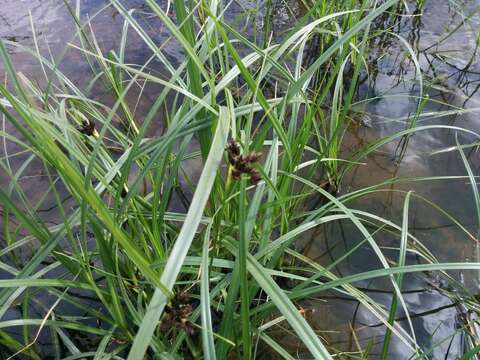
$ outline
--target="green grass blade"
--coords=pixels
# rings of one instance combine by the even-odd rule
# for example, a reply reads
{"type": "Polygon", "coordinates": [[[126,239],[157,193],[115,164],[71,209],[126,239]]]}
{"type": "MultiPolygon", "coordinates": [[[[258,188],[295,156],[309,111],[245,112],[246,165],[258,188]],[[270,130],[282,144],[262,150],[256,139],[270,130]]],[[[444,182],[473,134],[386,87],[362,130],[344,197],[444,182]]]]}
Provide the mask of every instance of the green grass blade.
{"type": "Polygon", "coordinates": [[[208,254],[210,235],[210,225],[206,228],[202,253],[201,272],[201,309],[202,331],[202,338],[203,354],[206,360],[215,360],[216,358],[215,348],[211,315],[210,304],[209,281],[209,258],[208,254]]]}
{"type": "MultiPolygon", "coordinates": [[[[398,263],[399,267],[403,267],[405,264],[407,247],[408,233],[409,199],[410,201],[411,192],[409,192],[405,199],[403,213],[402,234],[401,239],[399,259],[398,263]]],[[[381,359],[384,360],[388,358],[388,352],[392,336],[392,331],[388,328],[387,328],[384,339],[382,350],[381,359]]],[[[392,326],[394,323],[397,310],[398,298],[394,293],[392,296],[392,302],[388,321],[392,326]]],[[[403,274],[398,274],[395,278],[398,286],[401,291],[403,274]]],[[[407,314],[409,312],[405,309],[407,314]]]]}
{"type": "MultiPolygon", "coordinates": [[[[223,155],[227,140],[230,121],[229,111],[225,108],[221,107],[216,130],[208,156],[197,186],[197,190],[194,195],[192,202],[179,235],[171,252],[160,280],[168,289],[172,289],[185,259],[196,232],[209,197],[223,155]]],[[[167,298],[163,292],[158,289],[156,289],[135,338],[127,359],[131,360],[142,359],[151,341],[155,328],[167,302],[167,298]]]]}
{"type": "Polygon", "coordinates": [[[315,359],[333,359],[314,331],[300,313],[280,287],[275,283],[262,266],[253,256],[249,255],[248,260],[248,270],[265,292],[268,294],[279,310],[293,328],[297,335],[309,350],[315,359]]]}

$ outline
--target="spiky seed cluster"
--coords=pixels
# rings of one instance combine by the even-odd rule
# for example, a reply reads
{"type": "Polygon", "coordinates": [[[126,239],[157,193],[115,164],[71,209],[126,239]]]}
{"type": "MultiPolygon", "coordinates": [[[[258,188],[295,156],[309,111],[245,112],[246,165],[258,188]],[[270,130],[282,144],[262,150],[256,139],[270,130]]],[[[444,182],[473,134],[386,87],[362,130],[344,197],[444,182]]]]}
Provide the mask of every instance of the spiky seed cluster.
{"type": "Polygon", "coordinates": [[[250,175],[250,179],[255,183],[261,180],[261,176],[258,170],[251,165],[253,163],[258,161],[263,153],[257,152],[252,152],[248,154],[244,155],[240,155],[240,149],[239,144],[233,139],[229,141],[227,146],[227,150],[229,161],[233,168],[232,174],[234,179],[236,180],[240,179],[241,174],[246,174],[250,175]]]}
{"type": "Polygon", "coordinates": [[[181,293],[176,293],[172,300],[170,305],[165,308],[165,314],[162,320],[161,325],[162,330],[166,331],[172,328],[176,328],[178,327],[184,330],[191,335],[193,335],[196,329],[192,323],[190,322],[189,318],[193,311],[193,306],[189,301],[189,297],[187,294],[180,292],[181,293]]]}
{"type": "Polygon", "coordinates": [[[238,144],[235,140],[231,139],[228,143],[227,146],[227,150],[229,161],[232,165],[234,163],[236,158],[240,155],[240,148],[238,144]]]}
{"type": "Polygon", "coordinates": [[[88,136],[93,136],[95,132],[95,125],[93,121],[89,120],[84,120],[81,125],[77,128],[79,132],[88,136]]]}

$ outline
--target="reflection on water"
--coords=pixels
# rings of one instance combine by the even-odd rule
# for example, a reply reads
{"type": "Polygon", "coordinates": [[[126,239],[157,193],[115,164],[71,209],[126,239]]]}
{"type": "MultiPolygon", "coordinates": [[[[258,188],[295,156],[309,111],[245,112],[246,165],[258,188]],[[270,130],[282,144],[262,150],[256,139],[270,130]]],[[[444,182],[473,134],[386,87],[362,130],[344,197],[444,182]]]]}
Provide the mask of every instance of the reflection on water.
{"type": "MultiPolygon", "coordinates": [[[[419,63],[426,76],[424,92],[431,98],[422,111],[438,115],[420,117],[418,125],[442,124],[476,130],[480,128],[478,119],[480,76],[477,45],[479,23],[478,2],[468,0],[464,7],[455,7],[454,2],[433,0],[425,2],[424,17],[405,17],[395,29],[419,52],[419,63]],[[460,115],[437,116],[441,113],[457,106],[472,110],[460,115]]],[[[372,52],[369,59],[375,67],[370,69],[372,78],[361,86],[360,96],[376,99],[358,103],[358,108],[368,113],[369,123],[353,126],[346,146],[352,148],[407,128],[407,119],[414,117],[419,88],[414,65],[407,57],[406,49],[397,41],[387,41],[388,46],[381,42],[372,52]]],[[[344,180],[341,194],[397,177],[402,178],[441,176],[466,176],[466,170],[459,153],[455,151],[432,155],[435,151],[455,146],[455,133],[451,130],[433,130],[416,133],[410,140],[409,146],[403,158],[399,160],[398,141],[392,142],[370,157],[344,180]]],[[[404,281],[405,300],[413,322],[416,337],[426,350],[437,345],[428,358],[435,359],[456,359],[461,353],[463,336],[456,334],[460,309],[453,301],[438,291],[444,284],[427,274],[407,275],[404,281]]],[[[464,180],[405,182],[389,186],[386,190],[354,202],[352,206],[401,223],[405,193],[409,190],[432,201],[457,219],[473,234],[477,234],[476,210],[470,182],[464,180]]],[[[370,343],[373,347],[369,358],[375,358],[381,351],[385,329],[365,307],[348,299],[308,302],[317,315],[311,318],[331,345],[345,351],[360,351],[359,344],[364,348],[370,343]]],[[[437,259],[444,262],[467,261],[478,261],[476,244],[452,221],[429,204],[414,196],[410,207],[409,224],[411,233],[430,249],[437,259]]],[[[322,228],[303,244],[308,255],[323,264],[329,264],[363,240],[351,223],[341,222],[322,228]]],[[[381,264],[370,247],[366,246],[351,258],[335,268],[336,274],[345,275],[380,268],[381,264]]],[[[391,284],[386,279],[355,283],[375,300],[389,308],[391,301],[391,284]]],[[[476,273],[450,272],[454,277],[473,293],[478,293],[480,284],[476,273]]],[[[393,260],[399,253],[387,249],[399,246],[399,240],[387,234],[377,234],[375,240],[393,260]]],[[[390,359],[408,359],[412,351],[396,338],[391,348],[390,359]]],[[[474,173],[480,165],[476,151],[465,151],[474,173]]],[[[472,138],[459,134],[460,143],[470,144],[472,138]]],[[[417,264],[419,259],[409,254],[406,264],[417,264]]],[[[397,319],[407,320],[402,309],[397,312],[397,319]]],[[[407,321],[400,321],[401,326],[408,331],[407,321]]]]}
{"type": "MultiPolygon", "coordinates": [[[[435,113],[448,110],[453,106],[474,109],[480,107],[480,64],[478,60],[477,43],[480,15],[472,13],[480,3],[468,0],[462,7],[450,0],[426,0],[423,17],[404,17],[394,30],[408,40],[419,54],[419,64],[428,75],[425,90],[433,101],[425,106],[424,111],[435,113]]],[[[407,119],[414,114],[419,90],[414,64],[408,60],[406,49],[393,37],[380,42],[370,55],[372,77],[361,86],[360,96],[376,99],[356,104],[358,109],[369,114],[368,122],[353,127],[345,145],[352,148],[405,128],[407,119]]],[[[35,36],[40,44],[43,56],[49,56],[48,47],[55,58],[64,57],[60,68],[80,86],[86,84],[90,70],[80,53],[70,50],[64,55],[64,45],[72,40],[75,25],[62,1],[19,0],[5,2],[0,10],[0,38],[30,47],[34,46],[29,11],[35,27],[35,36]]],[[[455,145],[455,137],[451,130],[434,130],[413,135],[403,159],[398,159],[397,143],[393,142],[371,156],[345,179],[340,192],[345,193],[395,177],[465,175],[466,171],[457,151],[431,155],[433,151],[455,145]]],[[[455,359],[461,352],[461,336],[450,337],[455,331],[458,309],[452,301],[437,291],[439,282],[426,274],[405,276],[405,299],[412,318],[417,337],[426,349],[442,341],[431,355],[432,359],[455,359]]],[[[333,347],[347,351],[358,351],[358,345],[373,344],[372,357],[380,351],[385,329],[367,309],[348,298],[338,298],[338,294],[330,293],[317,300],[304,301],[303,307],[314,310],[308,317],[333,347]]],[[[474,217],[475,209],[470,185],[465,180],[412,182],[392,185],[388,190],[357,201],[352,206],[388,219],[401,221],[404,191],[413,190],[449,212],[473,233],[478,232],[474,217]]],[[[421,200],[414,198],[410,207],[410,229],[433,253],[439,261],[475,261],[475,243],[449,219],[421,200]]],[[[302,242],[305,253],[322,264],[329,264],[363,240],[348,222],[340,222],[316,230],[302,242]]],[[[123,19],[102,0],[85,0],[80,2],[80,14],[83,19],[94,16],[91,25],[103,50],[118,49],[123,19]]],[[[32,162],[20,179],[23,189],[33,189],[29,195],[33,204],[42,201],[39,214],[54,224],[58,218],[54,198],[41,198],[50,186],[42,164],[32,162]]],[[[123,4],[137,13],[153,40],[164,44],[163,51],[172,62],[182,58],[182,52],[172,39],[167,41],[168,31],[149,17],[142,0],[123,0],[123,4]]],[[[380,267],[371,249],[366,247],[334,269],[340,276],[380,267]]],[[[273,13],[275,18],[274,29],[279,32],[292,24],[292,19],[302,13],[301,1],[276,1],[273,13]]],[[[479,131],[476,111],[460,115],[436,116],[420,118],[418,124],[456,125],[479,131]]],[[[37,62],[14,47],[9,46],[16,68],[40,83],[45,81],[37,62]]],[[[383,279],[356,284],[375,300],[389,306],[391,299],[391,289],[388,280],[383,279]]],[[[134,32],[130,31],[127,61],[143,63],[150,53],[134,32]]],[[[241,15],[253,16],[260,30],[264,21],[250,1],[238,1],[228,15],[233,21],[241,15]]],[[[25,154],[16,154],[20,148],[10,142],[6,146],[14,173],[29,157],[25,154]]],[[[136,115],[140,120],[159,89],[152,86],[146,88],[136,115]]],[[[478,292],[478,279],[470,273],[452,274],[473,292],[478,292]]],[[[405,359],[410,352],[401,341],[393,341],[391,359],[405,359]]],[[[398,246],[398,240],[380,233],[375,240],[384,247],[398,246]]],[[[467,155],[473,169],[477,169],[480,164],[475,152],[471,151],[467,155]]],[[[7,186],[11,178],[1,173],[0,185],[7,186]]],[[[94,87],[92,96],[98,98],[106,96],[100,89],[94,87]]],[[[407,262],[411,265],[419,260],[409,255],[407,262]]],[[[152,63],[152,71],[162,71],[158,64],[152,63]]],[[[403,320],[406,314],[401,309],[397,316],[403,320]]],[[[458,136],[462,143],[469,142],[466,136],[458,136]]],[[[19,318],[13,309],[8,318],[19,318]]],[[[295,348],[297,344],[291,344],[285,339],[285,346],[295,348]]],[[[192,163],[189,169],[198,169],[198,163],[192,163]]],[[[401,320],[402,327],[408,329],[406,322],[401,320]]]]}

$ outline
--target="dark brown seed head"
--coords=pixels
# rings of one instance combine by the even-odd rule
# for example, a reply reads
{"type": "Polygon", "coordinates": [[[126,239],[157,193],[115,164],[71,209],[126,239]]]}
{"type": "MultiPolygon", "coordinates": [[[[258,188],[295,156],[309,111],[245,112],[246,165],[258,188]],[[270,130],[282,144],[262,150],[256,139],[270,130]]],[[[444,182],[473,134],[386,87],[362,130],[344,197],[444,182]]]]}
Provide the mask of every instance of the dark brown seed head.
{"type": "Polygon", "coordinates": [[[249,169],[248,170],[248,165],[247,163],[242,161],[238,161],[238,162],[234,164],[236,169],[240,172],[243,173],[248,173],[249,169]]]}
{"type": "Polygon", "coordinates": [[[240,150],[239,145],[234,139],[230,139],[227,145],[227,149],[228,153],[234,157],[238,156],[240,154],[240,150]]]}
{"type": "Polygon", "coordinates": [[[180,328],[186,331],[190,334],[194,333],[196,329],[189,319],[193,311],[193,307],[189,300],[188,294],[183,293],[177,293],[171,301],[170,305],[165,308],[165,313],[162,320],[161,325],[162,330],[167,331],[173,328],[180,328]]]}
{"type": "Polygon", "coordinates": [[[253,171],[251,173],[251,178],[252,182],[256,184],[257,183],[261,180],[261,176],[258,170],[257,169],[253,169],[253,171]]]}
{"type": "Polygon", "coordinates": [[[237,161],[237,159],[240,154],[240,149],[238,144],[235,140],[231,139],[228,144],[226,149],[227,151],[229,162],[230,164],[235,165],[235,164],[237,161]]]}
{"type": "Polygon", "coordinates": [[[245,161],[248,162],[257,162],[260,158],[262,155],[262,153],[260,152],[251,152],[245,156],[245,161]]]}
{"type": "Polygon", "coordinates": [[[235,165],[236,160],[237,162],[237,157],[233,156],[230,152],[226,153],[228,154],[228,160],[231,165],[235,165]]]}
{"type": "Polygon", "coordinates": [[[83,134],[88,135],[86,136],[91,136],[94,134],[95,130],[95,125],[93,121],[89,120],[84,120],[81,125],[77,129],[83,134]]]}
{"type": "Polygon", "coordinates": [[[250,175],[252,182],[257,183],[261,178],[260,174],[251,164],[258,161],[263,154],[260,152],[252,152],[244,155],[240,155],[240,149],[239,144],[233,139],[229,141],[226,149],[228,154],[229,161],[232,166],[232,173],[233,179],[237,180],[241,178],[241,174],[246,174],[250,175]]]}
{"type": "Polygon", "coordinates": [[[245,163],[243,166],[243,172],[247,174],[253,174],[251,173],[255,170],[249,163],[245,163]]]}

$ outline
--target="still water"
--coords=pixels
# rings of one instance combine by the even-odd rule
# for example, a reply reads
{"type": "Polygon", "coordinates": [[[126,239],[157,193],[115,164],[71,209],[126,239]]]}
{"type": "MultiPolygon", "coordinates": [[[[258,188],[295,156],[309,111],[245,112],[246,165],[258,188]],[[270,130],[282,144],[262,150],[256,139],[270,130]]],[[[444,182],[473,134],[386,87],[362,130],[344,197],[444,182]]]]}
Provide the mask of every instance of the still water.
{"type": "MultiPolygon", "coordinates": [[[[459,26],[468,14],[473,14],[480,3],[476,1],[459,2],[431,0],[425,2],[424,17],[406,17],[394,30],[408,41],[419,55],[419,63],[427,78],[433,85],[427,85],[423,91],[438,103],[431,102],[422,110],[433,115],[419,118],[417,126],[438,124],[463,127],[474,130],[479,130],[478,112],[480,108],[480,65],[476,48],[480,17],[476,13],[463,26],[459,26]],[[465,113],[452,115],[440,114],[452,110],[451,106],[465,107],[465,113]],[[457,28],[449,37],[445,35],[457,28]]],[[[406,48],[392,38],[393,41],[385,48],[382,43],[371,53],[373,81],[360,87],[364,97],[375,99],[357,105],[368,114],[359,126],[352,127],[350,143],[352,147],[406,129],[405,119],[414,115],[419,91],[414,64],[405,60],[406,48]]],[[[455,134],[451,129],[417,132],[411,139],[404,158],[399,159],[398,141],[393,142],[368,158],[365,165],[360,166],[348,176],[340,192],[345,193],[397,177],[402,178],[445,176],[464,176],[466,171],[458,151],[434,154],[455,145],[455,134]]],[[[431,359],[456,359],[460,354],[462,339],[460,335],[452,337],[458,325],[459,310],[451,300],[435,290],[443,285],[436,278],[422,274],[407,277],[404,283],[405,297],[417,336],[427,349],[441,343],[431,355],[431,359]]],[[[403,204],[406,191],[411,190],[435,203],[462,223],[473,234],[477,233],[476,211],[471,186],[467,180],[410,182],[385,187],[387,191],[370,196],[355,203],[355,207],[401,223],[403,204]]],[[[381,349],[384,329],[368,310],[347,298],[309,303],[316,309],[314,320],[325,331],[324,336],[343,351],[357,350],[356,342],[364,344],[373,339],[376,344],[371,357],[381,349]]],[[[429,248],[440,262],[478,261],[478,249],[475,242],[435,208],[418,198],[411,202],[409,220],[411,232],[429,248]]],[[[306,252],[320,263],[329,263],[350,249],[361,240],[351,224],[347,223],[324,228],[305,242],[306,252]]],[[[341,275],[371,270],[380,266],[370,247],[365,247],[362,254],[336,269],[341,275]]],[[[390,285],[384,280],[358,283],[374,299],[388,306],[391,302],[390,285]]],[[[474,293],[478,293],[480,284],[477,274],[458,272],[453,276],[474,293]]],[[[409,352],[401,342],[396,342],[390,356],[394,359],[407,359],[409,352]]],[[[480,164],[477,151],[466,151],[467,156],[475,175],[480,164]]],[[[390,239],[378,237],[378,243],[386,247],[399,246],[390,239]]],[[[406,262],[413,265],[419,260],[410,255],[406,262]]],[[[459,135],[460,144],[472,141],[459,135]]],[[[403,327],[408,330],[408,324],[404,320],[403,327]]]]}
{"type": "MultiPolygon", "coordinates": [[[[419,118],[418,125],[442,124],[459,126],[479,131],[478,113],[480,109],[480,65],[476,49],[479,32],[480,15],[476,12],[479,1],[426,0],[422,17],[415,16],[415,5],[410,3],[410,16],[405,16],[393,30],[407,40],[419,55],[419,64],[429,80],[423,91],[436,101],[428,103],[423,111],[432,115],[419,118]],[[452,105],[468,109],[461,114],[449,115],[452,105]]],[[[361,119],[351,126],[345,150],[404,129],[408,118],[415,113],[419,88],[414,64],[407,59],[406,48],[392,35],[390,39],[379,42],[370,55],[370,80],[362,83],[356,108],[361,119]]],[[[90,69],[81,54],[71,49],[65,52],[65,44],[69,43],[75,30],[73,21],[63,2],[58,0],[4,0],[0,9],[0,38],[30,47],[39,41],[43,56],[63,57],[60,68],[80,87],[88,85],[90,69]]],[[[396,177],[408,178],[440,176],[464,176],[466,172],[458,151],[434,153],[455,145],[455,136],[450,130],[419,132],[411,138],[406,153],[399,159],[398,142],[393,142],[371,156],[345,179],[340,190],[342,194],[396,177]]],[[[461,336],[451,336],[455,331],[460,309],[437,290],[441,285],[436,277],[420,274],[407,276],[404,282],[408,309],[412,315],[416,334],[426,349],[441,342],[431,355],[431,359],[455,359],[461,353],[461,336]]],[[[392,185],[383,192],[359,200],[351,206],[400,222],[405,191],[412,190],[446,210],[473,233],[477,234],[476,211],[470,183],[464,180],[408,182],[392,185]]],[[[357,343],[364,345],[372,339],[375,344],[370,358],[376,358],[385,330],[365,308],[348,298],[337,298],[333,295],[306,302],[302,306],[314,310],[309,318],[331,346],[348,352],[357,350],[357,343]]],[[[478,261],[476,244],[449,219],[419,198],[414,198],[410,208],[410,231],[429,248],[439,261],[478,261]]],[[[338,223],[313,232],[299,243],[307,255],[325,265],[342,255],[362,240],[349,223],[338,223]]],[[[118,48],[123,19],[102,0],[81,0],[79,14],[84,19],[90,17],[99,44],[105,52],[118,48]]],[[[122,0],[123,4],[138,13],[151,37],[158,43],[165,43],[164,52],[172,62],[182,59],[182,51],[168,36],[168,31],[149,16],[143,0],[122,0]]],[[[33,163],[21,180],[23,188],[31,189],[32,202],[39,201],[49,186],[41,165],[33,163]]],[[[277,0],[274,13],[274,30],[280,33],[292,24],[293,15],[302,13],[301,2],[277,0]]],[[[336,268],[337,273],[342,275],[375,269],[379,266],[371,250],[365,246],[362,254],[336,268]]],[[[8,47],[18,70],[41,83],[45,81],[37,62],[14,47],[8,47]]],[[[375,300],[388,306],[391,300],[391,290],[386,279],[356,284],[375,300]]],[[[252,16],[261,32],[262,15],[254,1],[236,1],[229,16],[233,20],[243,15],[252,16]]],[[[143,63],[151,53],[132,30],[129,34],[128,62],[143,63]]],[[[478,294],[480,284],[476,274],[457,272],[454,277],[471,291],[478,294]]],[[[54,224],[58,218],[53,199],[43,201],[40,211],[43,217],[54,224]]],[[[11,157],[12,168],[18,168],[28,156],[16,153],[17,148],[10,142],[6,148],[11,157]]],[[[409,352],[398,340],[392,344],[391,359],[406,359],[409,352]]],[[[145,103],[138,104],[138,117],[142,116],[158,89],[154,87],[146,89],[145,103]]],[[[476,151],[467,151],[468,159],[475,174],[480,164],[476,151]]],[[[387,238],[378,237],[379,244],[385,247],[396,246],[387,238]]],[[[284,338],[282,342],[294,352],[297,345],[284,338]]],[[[1,186],[6,186],[10,178],[0,173],[1,186]]],[[[94,87],[91,94],[99,99],[104,95],[94,87]]],[[[191,164],[191,172],[199,171],[199,164],[191,164]]],[[[460,135],[459,143],[468,143],[468,139],[460,135]]],[[[418,261],[412,257],[407,259],[410,265],[418,261]]],[[[13,309],[8,318],[16,318],[13,309]]]]}

